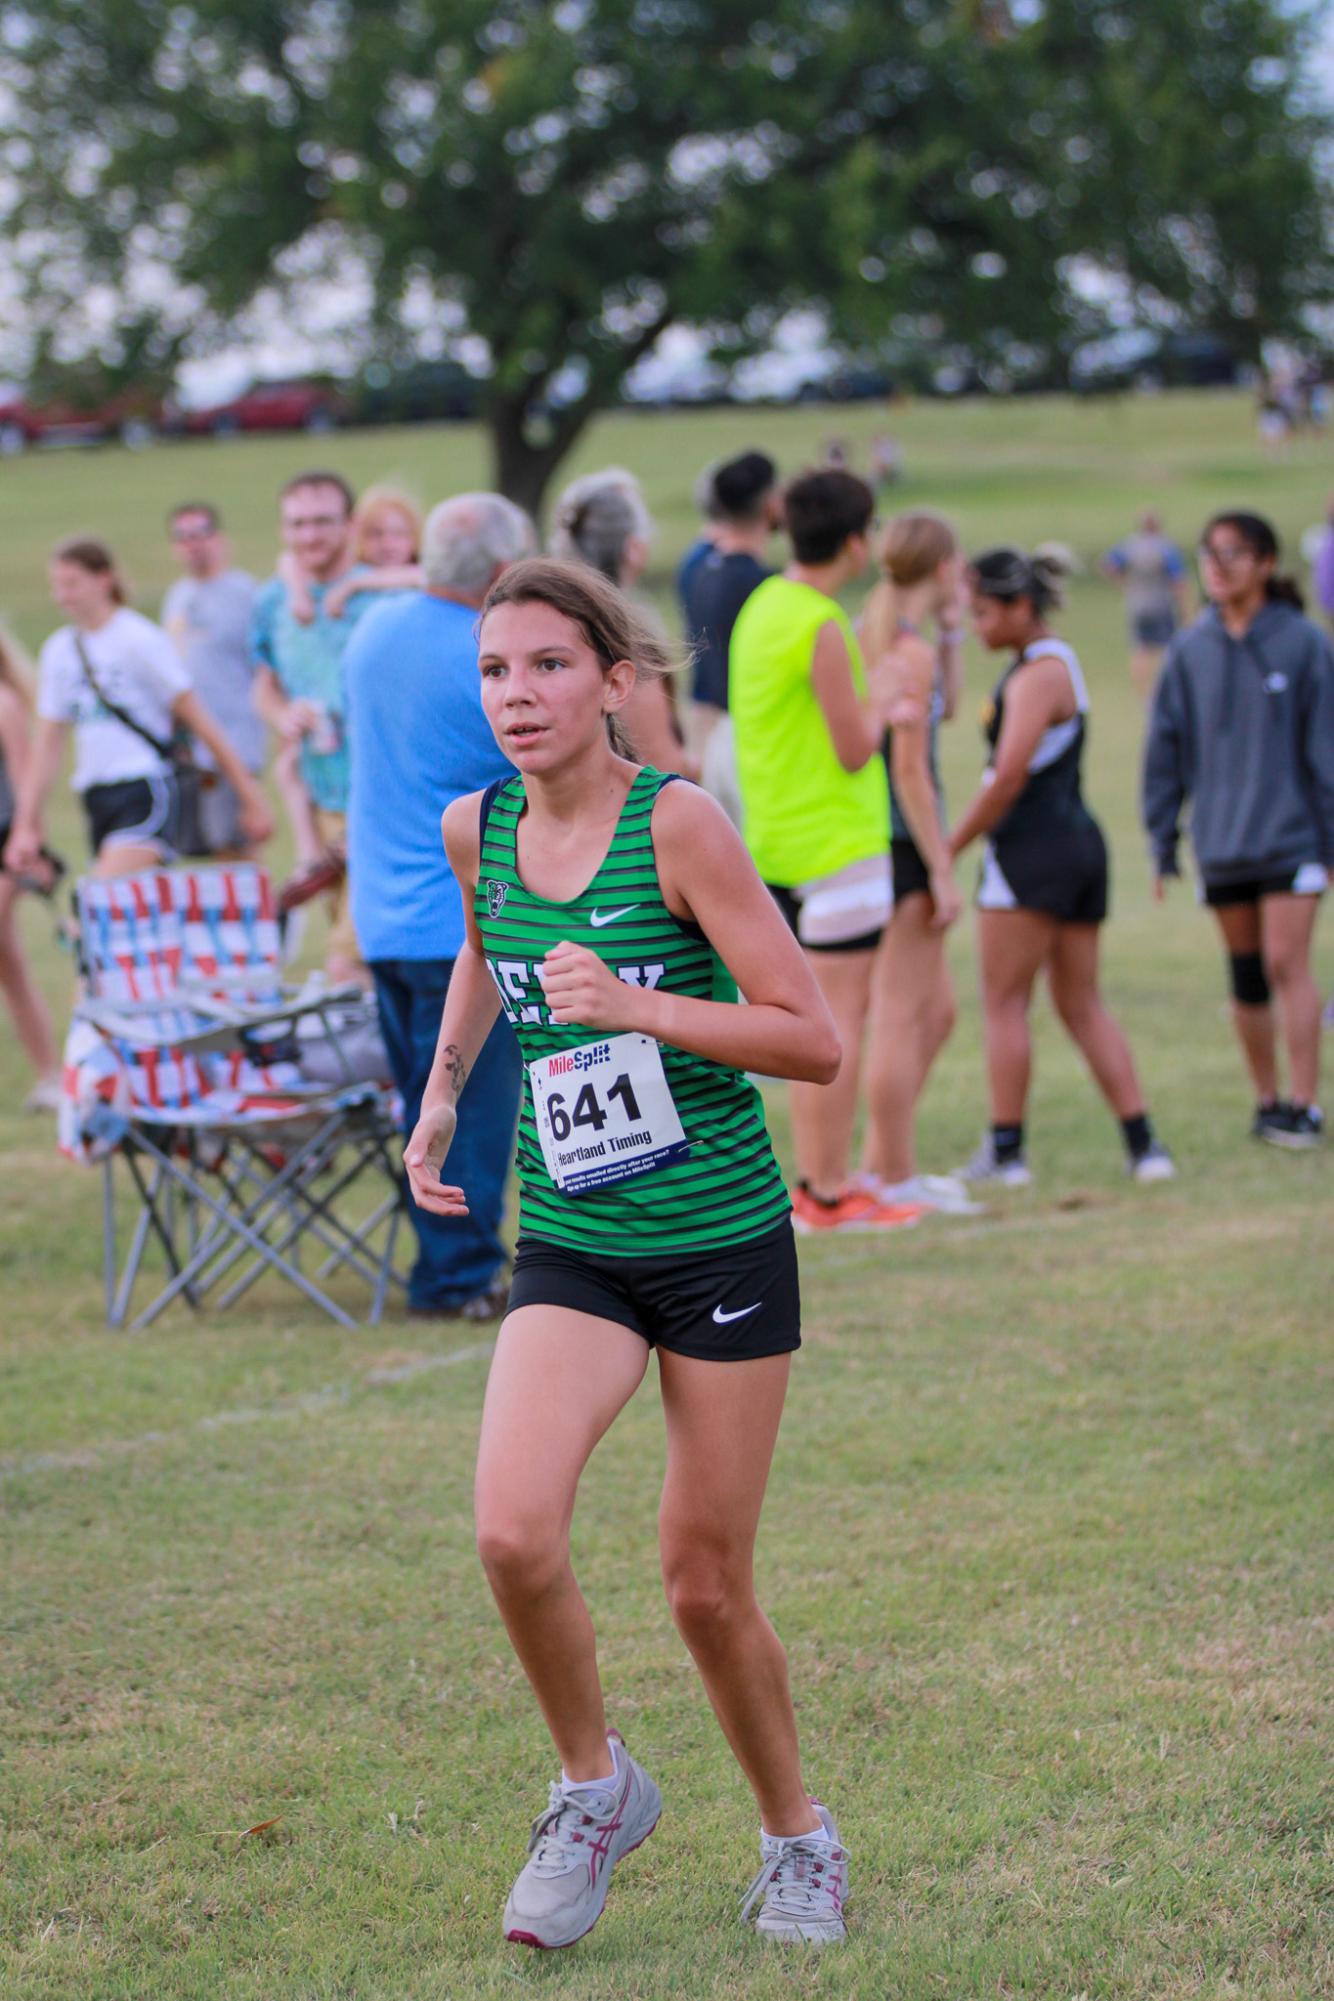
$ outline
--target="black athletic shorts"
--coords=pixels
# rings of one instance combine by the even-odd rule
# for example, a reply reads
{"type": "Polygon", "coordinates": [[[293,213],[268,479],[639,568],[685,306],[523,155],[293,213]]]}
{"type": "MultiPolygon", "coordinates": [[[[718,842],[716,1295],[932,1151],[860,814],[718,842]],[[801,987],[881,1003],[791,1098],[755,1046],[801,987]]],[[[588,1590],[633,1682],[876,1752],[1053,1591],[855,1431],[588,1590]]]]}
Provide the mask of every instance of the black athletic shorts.
{"type": "Polygon", "coordinates": [[[1098,926],[1106,920],[1109,906],[1109,864],[1104,836],[1092,816],[1054,830],[1049,837],[987,842],[976,901],[979,910],[1026,910],[1053,917],[1060,923],[1098,926]]]}
{"type": "Polygon", "coordinates": [[[171,834],[176,804],[174,780],[166,774],[88,787],[82,795],[94,855],[107,845],[150,844],[157,846],[165,859],[172,855],[171,834]]]}
{"type": "Polygon", "coordinates": [[[912,839],[897,837],[892,840],[891,849],[893,892],[896,904],[914,893],[930,893],[930,878],[928,868],[912,839]]]}
{"type": "Polygon", "coordinates": [[[608,1256],[523,1236],[516,1247],[508,1310],[537,1305],[558,1306],[625,1325],[652,1345],[689,1357],[723,1361],[747,1360],[788,1352],[800,1346],[800,1303],[797,1255],[791,1222],[759,1238],[707,1250],[645,1257],[608,1256]]]}
{"type": "Polygon", "coordinates": [[[1328,886],[1328,872],[1322,864],[1310,862],[1277,874],[1255,877],[1239,881],[1203,883],[1202,896],[1206,906],[1216,908],[1255,903],[1265,897],[1276,895],[1321,895],[1328,886]]]}

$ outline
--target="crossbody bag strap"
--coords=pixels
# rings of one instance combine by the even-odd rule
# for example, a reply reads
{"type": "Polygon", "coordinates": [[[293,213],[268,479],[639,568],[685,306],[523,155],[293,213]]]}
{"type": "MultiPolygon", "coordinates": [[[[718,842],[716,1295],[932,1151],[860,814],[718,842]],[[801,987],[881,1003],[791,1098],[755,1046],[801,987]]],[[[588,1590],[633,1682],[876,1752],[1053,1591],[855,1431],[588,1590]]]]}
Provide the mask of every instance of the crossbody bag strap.
{"type": "Polygon", "coordinates": [[[170,744],[165,744],[121,707],[107,696],[97,679],[80,635],[75,630],[73,637],[85,681],[107,712],[122,724],[152,746],[164,762],[171,763],[174,758],[170,744]]]}

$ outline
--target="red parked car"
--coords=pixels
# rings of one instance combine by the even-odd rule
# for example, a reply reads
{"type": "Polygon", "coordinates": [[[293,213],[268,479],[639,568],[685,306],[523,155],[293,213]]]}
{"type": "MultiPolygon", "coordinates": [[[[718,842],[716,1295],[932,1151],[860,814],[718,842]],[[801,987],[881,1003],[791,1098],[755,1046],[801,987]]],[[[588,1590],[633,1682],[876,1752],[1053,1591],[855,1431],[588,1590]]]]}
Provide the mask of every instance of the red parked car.
{"type": "Polygon", "coordinates": [[[33,444],[86,444],[116,439],[136,449],[150,443],[159,427],[160,413],[147,398],[129,393],[86,408],[67,402],[35,406],[19,396],[0,397],[0,456],[14,456],[33,444]]]}
{"type": "Polygon", "coordinates": [[[259,382],[229,401],[199,409],[180,412],[173,427],[188,435],[228,436],[243,431],[286,431],[329,432],[345,419],[348,409],[346,398],[328,385],[299,380],[259,382]]]}

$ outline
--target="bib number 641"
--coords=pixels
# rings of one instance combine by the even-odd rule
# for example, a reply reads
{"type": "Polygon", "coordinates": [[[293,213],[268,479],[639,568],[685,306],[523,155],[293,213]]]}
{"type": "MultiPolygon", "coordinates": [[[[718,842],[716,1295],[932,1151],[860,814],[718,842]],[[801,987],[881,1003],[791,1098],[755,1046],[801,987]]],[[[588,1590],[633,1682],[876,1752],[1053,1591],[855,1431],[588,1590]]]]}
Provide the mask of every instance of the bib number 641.
{"type": "Polygon", "coordinates": [[[686,1156],[690,1150],[663,1066],[661,1048],[652,1038],[633,1032],[531,1062],[529,1073],[537,1132],[546,1167],[554,1185],[569,1195],[623,1181],[686,1156]]]}
{"type": "Polygon", "coordinates": [[[590,1081],[582,1086],[570,1109],[566,1111],[564,1094],[557,1091],[550,1092],[546,1099],[546,1108],[553,1136],[559,1144],[567,1141],[576,1128],[585,1128],[599,1134],[607,1126],[611,1106],[619,1102],[626,1122],[632,1125],[642,1124],[643,1118],[629,1074],[622,1072],[599,1096],[599,1088],[590,1081]]]}

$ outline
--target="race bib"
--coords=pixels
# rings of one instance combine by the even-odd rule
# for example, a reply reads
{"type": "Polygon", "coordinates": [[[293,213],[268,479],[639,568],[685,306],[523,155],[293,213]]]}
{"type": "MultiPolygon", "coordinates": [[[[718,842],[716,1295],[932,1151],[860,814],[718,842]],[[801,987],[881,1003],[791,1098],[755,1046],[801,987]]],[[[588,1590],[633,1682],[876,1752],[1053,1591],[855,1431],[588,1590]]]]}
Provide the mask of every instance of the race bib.
{"type": "Polygon", "coordinates": [[[665,1073],[659,1045],[652,1037],[628,1032],[600,1042],[584,1044],[529,1063],[528,1070],[539,1139],[548,1173],[560,1191],[573,1194],[618,1182],[687,1156],[690,1150],[665,1073]]]}

